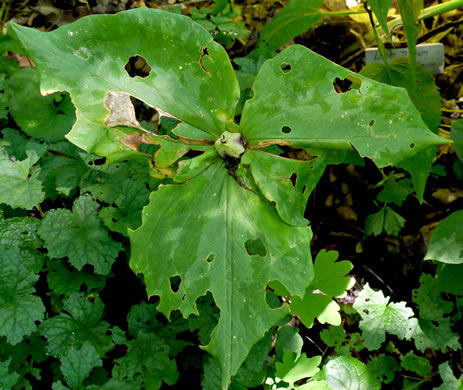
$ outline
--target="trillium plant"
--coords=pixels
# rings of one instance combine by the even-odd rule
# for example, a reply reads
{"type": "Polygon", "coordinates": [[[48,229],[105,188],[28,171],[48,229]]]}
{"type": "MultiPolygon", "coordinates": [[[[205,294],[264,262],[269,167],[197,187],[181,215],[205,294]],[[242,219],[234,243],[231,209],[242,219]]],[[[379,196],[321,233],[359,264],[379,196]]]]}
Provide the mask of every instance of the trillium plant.
{"type": "Polygon", "coordinates": [[[139,8],[114,15],[92,15],[48,33],[13,24],[14,31],[40,71],[42,95],[67,90],[75,107],[77,120],[66,138],[81,148],[106,158],[107,163],[132,159],[145,159],[153,174],[167,179],[151,194],[149,205],[144,208],[141,227],[129,233],[131,248],[130,267],[143,276],[148,296],[159,296],[158,310],[168,317],[177,309],[185,318],[198,312],[196,300],[210,292],[220,312],[220,317],[207,345],[202,347],[220,363],[222,388],[226,388],[253,346],[267,330],[290,313],[295,314],[303,301],[309,307],[315,295],[309,287],[316,276],[310,253],[311,230],[304,214],[308,198],[328,164],[356,162],[368,157],[379,167],[394,165],[410,171],[418,196],[422,197],[425,179],[420,173],[423,163],[431,163],[435,146],[446,141],[428,130],[405,90],[374,81],[345,69],[302,46],[292,45],[262,65],[252,88],[252,97],[245,102],[240,117],[235,116],[240,90],[234,69],[225,51],[204,28],[187,17],[163,11],[139,8]],[[169,135],[160,135],[145,128],[137,118],[131,98],[136,98],[163,116],[174,118],[179,122],[169,135]],[[134,57],[146,60],[148,73],[140,75],[128,74],[127,65],[134,57]],[[332,83],[347,78],[354,81],[358,88],[339,94],[332,83]],[[292,159],[289,150],[305,150],[303,160],[292,159]],[[158,145],[154,155],[147,152],[147,145],[158,145]],[[284,294],[276,303],[268,297],[284,294]]]}

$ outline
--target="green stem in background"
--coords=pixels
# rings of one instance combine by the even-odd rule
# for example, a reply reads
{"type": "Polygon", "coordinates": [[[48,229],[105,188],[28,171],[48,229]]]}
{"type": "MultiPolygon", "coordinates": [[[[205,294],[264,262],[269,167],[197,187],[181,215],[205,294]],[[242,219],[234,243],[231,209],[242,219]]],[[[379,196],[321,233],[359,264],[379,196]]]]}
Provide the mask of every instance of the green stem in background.
{"type": "Polygon", "coordinates": [[[321,15],[336,16],[345,16],[357,14],[364,14],[367,12],[365,11],[353,11],[348,9],[344,10],[336,11],[329,11],[321,9],[319,11],[321,15]]]}
{"type": "MultiPolygon", "coordinates": [[[[434,373],[428,377],[426,377],[420,380],[414,384],[408,387],[405,387],[404,390],[409,390],[414,389],[421,385],[422,384],[430,381],[430,377],[431,378],[437,374],[439,372],[436,372],[434,373]]],[[[405,375],[401,375],[405,378],[409,379],[418,380],[418,378],[412,377],[405,375]]]]}
{"type": "Polygon", "coordinates": [[[443,108],[440,110],[447,112],[463,113],[463,110],[456,110],[443,108]]]}
{"type": "Polygon", "coordinates": [[[0,17],[1,25],[2,33],[6,22],[8,18],[9,10],[11,6],[12,0],[3,0],[1,3],[2,5],[0,9],[0,17]]]}
{"type": "Polygon", "coordinates": [[[373,32],[377,42],[379,52],[380,52],[382,58],[387,72],[390,79],[392,79],[392,76],[390,72],[390,69],[385,48],[383,43],[378,34],[371,9],[370,10],[369,6],[365,0],[363,4],[366,11],[368,13],[373,32]]]}
{"type": "Polygon", "coordinates": [[[40,204],[38,204],[35,206],[40,215],[42,219],[46,216],[45,215],[41,208],[40,204]]]}
{"type": "MultiPolygon", "coordinates": [[[[463,7],[463,0],[453,0],[440,4],[434,5],[424,9],[419,15],[418,20],[423,20],[458,8],[463,7]]],[[[388,28],[390,29],[400,23],[402,23],[402,18],[398,17],[388,22],[388,28]]],[[[371,40],[375,37],[373,31],[364,36],[365,40],[371,40]]]]}

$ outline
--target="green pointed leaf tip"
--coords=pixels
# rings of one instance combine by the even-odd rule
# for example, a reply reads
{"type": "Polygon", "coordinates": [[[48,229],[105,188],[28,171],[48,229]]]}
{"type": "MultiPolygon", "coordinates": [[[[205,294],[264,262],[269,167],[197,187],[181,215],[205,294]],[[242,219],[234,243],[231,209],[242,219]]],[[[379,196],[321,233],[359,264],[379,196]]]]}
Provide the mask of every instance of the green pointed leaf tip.
{"type": "Polygon", "coordinates": [[[234,71],[224,49],[216,43],[205,29],[187,17],[155,9],[140,8],[113,15],[92,15],[47,33],[13,24],[13,28],[40,71],[42,93],[68,90],[76,107],[77,120],[67,138],[87,151],[114,158],[123,158],[135,152],[127,144],[131,143],[130,138],[123,143],[127,136],[142,126],[136,121],[129,97],[133,96],[159,111],[163,115],[173,116],[202,131],[206,139],[210,133],[216,138],[225,130],[225,124],[214,114],[217,109],[233,113],[238,100],[239,88],[234,71]],[[125,69],[130,57],[141,56],[146,60],[151,70],[147,77],[131,77],[125,69]],[[132,34],[126,34],[129,28],[132,34]]]}

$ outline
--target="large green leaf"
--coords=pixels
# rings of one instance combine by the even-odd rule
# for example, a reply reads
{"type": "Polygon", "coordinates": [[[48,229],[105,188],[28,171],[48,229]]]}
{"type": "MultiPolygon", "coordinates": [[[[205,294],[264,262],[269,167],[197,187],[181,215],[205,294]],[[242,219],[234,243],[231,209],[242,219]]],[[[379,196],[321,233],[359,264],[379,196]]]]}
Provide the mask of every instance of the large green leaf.
{"type": "Polygon", "coordinates": [[[369,157],[380,167],[396,163],[432,145],[447,142],[429,131],[404,89],[385,85],[349,71],[320,56],[304,47],[294,44],[274,58],[264,63],[257,76],[253,87],[254,97],[246,102],[243,111],[241,122],[242,131],[247,142],[255,148],[275,143],[297,147],[348,150],[355,148],[362,157],[369,157]],[[349,77],[362,81],[360,89],[338,94],[332,85],[336,78],[343,79],[349,77]]]}
{"type": "MultiPolygon", "coordinates": [[[[141,127],[134,117],[133,106],[128,97],[133,96],[158,110],[162,114],[167,113],[205,132],[205,139],[209,133],[217,137],[224,131],[225,125],[216,114],[216,109],[233,114],[238,99],[239,87],[232,67],[224,49],[214,41],[207,31],[187,17],[152,9],[139,8],[114,15],[94,15],[48,33],[16,25],[12,25],[19,38],[36,63],[41,75],[41,92],[46,94],[58,91],[68,91],[76,107],[77,121],[67,138],[85,150],[116,159],[122,159],[134,153],[131,146],[133,138],[125,138],[141,127]],[[139,76],[131,77],[124,68],[132,56],[142,56],[151,68],[150,74],[145,78],[139,76]]],[[[165,138],[156,137],[161,143],[165,138]]],[[[178,143],[179,151],[182,144],[178,143]]]]}
{"type": "Polygon", "coordinates": [[[463,263],[463,245],[462,241],[463,237],[463,210],[461,210],[453,213],[440,222],[439,224],[433,232],[428,248],[425,259],[430,259],[450,264],[459,264],[463,263]]]}
{"type": "Polygon", "coordinates": [[[291,0],[261,31],[259,37],[258,46],[266,52],[271,53],[277,50],[281,47],[286,44],[293,38],[303,33],[311,28],[316,23],[320,20],[321,15],[320,10],[323,0],[291,0]]]}
{"type": "Polygon", "coordinates": [[[164,185],[151,195],[150,204],[144,209],[142,226],[134,232],[129,233],[132,243],[131,267],[137,272],[143,273],[149,295],[159,295],[161,299],[158,309],[168,316],[172,310],[180,309],[184,316],[197,312],[195,300],[210,290],[221,312],[218,325],[212,335],[210,343],[205,349],[218,359],[222,368],[222,386],[226,387],[230,378],[237,370],[245,358],[252,344],[262,337],[266,330],[289,311],[287,305],[271,310],[265,299],[265,289],[270,281],[278,280],[285,285],[292,294],[302,296],[313,275],[309,246],[311,234],[307,227],[293,227],[283,223],[270,203],[257,193],[255,185],[244,174],[240,177],[243,187],[228,173],[223,160],[213,151],[181,164],[182,168],[176,180],[186,182],[181,185],[164,185]],[[248,240],[260,240],[265,248],[265,256],[250,255],[245,248],[248,240]],[[182,279],[179,286],[172,285],[170,280],[178,275],[182,279]]]}

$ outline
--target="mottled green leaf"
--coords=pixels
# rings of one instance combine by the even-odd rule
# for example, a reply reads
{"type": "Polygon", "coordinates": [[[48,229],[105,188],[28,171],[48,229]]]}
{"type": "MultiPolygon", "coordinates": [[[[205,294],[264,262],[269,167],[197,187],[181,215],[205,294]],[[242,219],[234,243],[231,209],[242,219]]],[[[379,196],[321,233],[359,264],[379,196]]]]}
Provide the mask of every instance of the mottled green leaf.
{"type": "Polygon", "coordinates": [[[32,169],[33,165],[39,160],[39,155],[34,151],[27,151],[27,159],[20,161],[16,161],[9,158],[5,151],[0,148],[0,203],[4,203],[12,207],[18,207],[27,209],[31,209],[36,205],[42,202],[45,197],[41,187],[41,182],[37,179],[38,171],[32,169]]]}
{"type": "Polygon", "coordinates": [[[75,293],[64,300],[64,311],[58,315],[47,319],[39,326],[40,334],[48,339],[48,352],[52,355],[58,357],[63,356],[72,347],[79,350],[87,340],[96,350],[98,355],[102,356],[113,347],[111,340],[111,336],[108,332],[109,324],[102,320],[104,305],[98,297],[92,298],[93,302],[86,300],[83,294],[79,293],[75,293]]]}
{"type": "Polygon", "coordinates": [[[430,259],[450,264],[459,264],[463,263],[463,210],[460,210],[453,213],[440,222],[433,232],[431,238],[425,258],[426,259],[430,259]]]}
{"type": "Polygon", "coordinates": [[[337,357],[329,361],[323,368],[321,374],[321,378],[325,379],[329,386],[333,390],[350,390],[354,389],[359,390],[380,390],[380,383],[376,380],[363,363],[352,357],[348,356],[346,357],[337,357]]]}
{"type": "MultiPolygon", "coordinates": [[[[48,33],[13,25],[15,31],[28,52],[32,55],[41,75],[41,92],[65,91],[69,92],[76,107],[77,121],[67,138],[85,150],[106,156],[111,159],[123,159],[135,153],[129,145],[132,139],[123,141],[130,134],[137,134],[140,126],[131,113],[132,107],[128,96],[133,96],[158,110],[217,137],[225,130],[225,124],[216,117],[215,110],[219,109],[232,113],[238,100],[239,89],[233,69],[223,48],[213,40],[205,29],[187,17],[154,9],[140,8],[113,15],[92,15],[48,33]],[[151,68],[149,75],[144,78],[139,76],[131,77],[124,68],[131,56],[142,56],[151,68]],[[116,119],[116,112],[125,114],[116,119]]],[[[154,137],[160,142],[164,142],[162,137],[154,137]]],[[[177,146],[182,150],[180,142],[177,146]]]]}
{"type": "Polygon", "coordinates": [[[305,207],[309,196],[313,190],[324,171],[327,164],[325,156],[321,156],[310,161],[294,160],[259,151],[249,150],[242,158],[242,164],[249,164],[252,175],[262,194],[270,201],[276,203],[276,208],[283,221],[294,226],[306,226],[308,223],[304,216],[305,207]],[[296,180],[294,185],[291,179],[296,180]]]}
{"type": "Polygon", "coordinates": [[[113,377],[123,382],[132,382],[139,383],[140,388],[152,389],[155,390],[160,388],[163,381],[170,385],[175,384],[178,379],[179,374],[177,370],[176,361],[169,358],[169,348],[165,343],[163,339],[153,334],[149,334],[140,332],[136,339],[130,341],[128,345],[128,350],[125,356],[116,360],[112,373],[113,377]]]}
{"type": "Polygon", "coordinates": [[[303,33],[311,28],[314,24],[318,22],[321,16],[320,10],[323,0],[291,0],[272,20],[270,23],[266,24],[260,32],[258,46],[269,54],[279,49],[293,38],[303,33]]]}
{"type": "Polygon", "coordinates": [[[172,185],[160,186],[158,191],[152,193],[150,203],[143,211],[143,226],[130,234],[132,245],[131,267],[134,271],[143,273],[149,295],[161,295],[161,300],[158,309],[167,315],[174,309],[180,309],[184,317],[196,312],[195,300],[210,290],[221,312],[218,325],[212,334],[211,342],[205,349],[219,360],[223,369],[223,387],[228,385],[229,377],[235,373],[247,355],[251,346],[264,334],[266,330],[288,312],[287,306],[271,310],[265,300],[265,289],[270,280],[279,280],[294,294],[302,295],[313,274],[309,246],[311,233],[307,227],[293,227],[283,224],[272,205],[256,193],[256,187],[244,172],[237,172],[239,179],[247,188],[240,185],[226,170],[224,161],[213,151],[181,164],[182,168],[177,178],[178,182],[188,180],[182,185],[172,185]],[[261,240],[266,250],[265,257],[247,254],[245,243],[249,240],[261,240]],[[169,279],[179,275],[181,282],[174,293],[169,279]],[[183,225],[186,217],[189,224],[183,225]]]}
{"type": "Polygon", "coordinates": [[[39,278],[39,276],[28,270],[24,264],[21,252],[18,247],[7,247],[0,246],[0,336],[6,336],[9,343],[16,346],[25,336],[29,335],[37,329],[35,322],[43,319],[45,308],[40,298],[33,295],[35,291],[34,286],[39,278]]]}
{"type": "Polygon", "coordinates": [[[297,147],[343,150],[357,150],[361,156],[369,157],[380,167],[396,163],[432,145],[448,142],[428,130],[405,90],[395,87],[385,85],[349,71],[320,56],[305,47],[294,45],[286,49],[276,57],[264,63],[257,76],[253,87],[254,97],[245,103],[241,121],[241,126],[244,137],[250,145],[261,146],[271,143],[287,144],[297,147]],[[347,76],[362,81],[360,89],[338,94],[332,85],[336,78],[345,79],[347,76]]]}
{"type": "Polygon", "coordinates": [[[102,367],[102,361],[96,352],[95,348],[89,342],[84,342],[79,350],[72,347],[68,350],[67,354],[61,358],[61,370],[65,378],[68,385],[73,389],[84,389],[83,384],[84,380],[88,377],[92,369],[96,367],[102,367]]]}
{"type": "Polygon", "coordinates": [[[10,79],[9,86],[14,93],[10,102],[10,111],[13,118],[20,128],[31,137],[42,139],[52,142],[63,140],[65,134],[69,132],[75,120],[74,108],[69,97],[56,94],[44,97],[40,93],[39,74],[35,68],[24,68],[14,74],[10,79]]]}
{"type": "Polygon", "coordinates": [[[315,259],[314,266],[315,277],[307,288],[303,298],[296,296],[291,298],[291,311],[298,314],[305,326],[309,328],[313,326],[314,320],[316,317],[322,324],[327,322],[333,325],[341,325],[341,317],[339,313],[339,306],[332,298],[341,297],[353,282],[353,279],[345,276],[352,268],[352,264],[347,261],[342,261],[336,262],[339,254],[335,251],[326,252],[325,250],[321,250],[315,259]]]}
{"type": "Polygon", "coordinates": [[[107,231],[102,225],[102,221],[100,220],[96,211],[98,204],[92,200],[90,196],[84,195],[77,199],[74,203],[72,212],[65,209],[58,209],[47,212],[39,232],[40,236],[45,240],[48,251],[48,255],[53,258],[59,258],[68,257],[71,264],[80,271],[86,263],[92,265],[97,273],[105,275],[110,271],[112,265],[121,249],[121,244],[112,240],[107,231]]]}
{"type": "Polygon", "coordinates": [[[385,332],[398,336],[401,340],[408,337],[410,319],[414,314],[412,310],[406,306],[405,302],[395,303],[389,303],[389,297],[385,298],[382,291],[375,292],[366,284],[364,288],[357,297],[353,306],[359,313],[362,318],[359,324],[359,326],[363,333],[364,343],[369,350],[377,350],[385,340],[385,332]]]}

